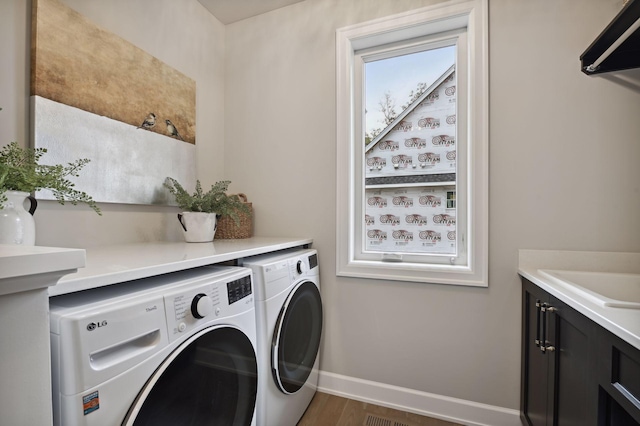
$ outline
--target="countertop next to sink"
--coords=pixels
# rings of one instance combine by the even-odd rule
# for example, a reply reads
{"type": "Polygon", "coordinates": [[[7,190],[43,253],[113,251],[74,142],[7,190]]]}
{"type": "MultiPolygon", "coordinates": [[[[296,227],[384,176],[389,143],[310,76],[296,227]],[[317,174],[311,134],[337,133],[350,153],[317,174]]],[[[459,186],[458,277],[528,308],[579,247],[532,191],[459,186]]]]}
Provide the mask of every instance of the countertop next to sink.
{"type": "Polygon", "coordinates": [[[64,276],[57,285],[49,288],[49,295],[52,296],[99,287],[212,264],[234,260],[265,253],[311,244],[313,239],[301,238],[254,237],[245,239],[215,240],[211,243],[157,242],[137,243],[86,248],[86,267],[80,269],[75,273],[64,276]]]}
{"type": "Polygon", "coordinates": [[[523,249],[519,250],[519,274],[554,296],[566,303],[579,312],[638,349],[640,349],[640,309],[609,307],[602,306],[579,294],[566,289],[541,275],[537,270],[546,269],[599,272],[632,273],[640,275],[640,253],[586,252],[572,251],[532,250],[523,249]]]}

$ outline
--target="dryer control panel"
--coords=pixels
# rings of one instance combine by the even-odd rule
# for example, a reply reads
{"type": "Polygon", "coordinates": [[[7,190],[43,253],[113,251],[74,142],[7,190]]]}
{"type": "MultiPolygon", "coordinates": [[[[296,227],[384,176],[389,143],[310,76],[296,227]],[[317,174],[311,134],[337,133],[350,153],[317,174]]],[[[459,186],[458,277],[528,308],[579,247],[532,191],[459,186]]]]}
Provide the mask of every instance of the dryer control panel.
{"type": "Polygon", "coordinates": [[[292,283],[305,278],[310,279],[319,279],[318,255],[316,249],[305,249],[303,250],[288,250],[281,252],[247,258],[244,262],[244,266],[252,269],[254,278],[255,298],[257,302],[267,301],[287,290],[292,283]]]}
{"type": "Polygon", "coordinates": [[[292,277],[296,277],[307,273],[311,271],[318,266],[317,254],[315,253],[309,255],[303,255],[289,260],[289,265],[290,273],[292,277]]]}

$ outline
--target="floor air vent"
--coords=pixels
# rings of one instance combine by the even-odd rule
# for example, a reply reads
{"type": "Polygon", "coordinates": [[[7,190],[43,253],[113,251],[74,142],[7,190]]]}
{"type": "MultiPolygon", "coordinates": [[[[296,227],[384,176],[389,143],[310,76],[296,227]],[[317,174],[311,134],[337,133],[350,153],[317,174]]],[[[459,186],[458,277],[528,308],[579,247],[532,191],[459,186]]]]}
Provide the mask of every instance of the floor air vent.
{"type": "Polygon", "coordinates": [[[363,424],[365,426],[411,426],[410,424],[395,420],[378,416],[373,414],[367,413],[366,417],[363,424]]]}

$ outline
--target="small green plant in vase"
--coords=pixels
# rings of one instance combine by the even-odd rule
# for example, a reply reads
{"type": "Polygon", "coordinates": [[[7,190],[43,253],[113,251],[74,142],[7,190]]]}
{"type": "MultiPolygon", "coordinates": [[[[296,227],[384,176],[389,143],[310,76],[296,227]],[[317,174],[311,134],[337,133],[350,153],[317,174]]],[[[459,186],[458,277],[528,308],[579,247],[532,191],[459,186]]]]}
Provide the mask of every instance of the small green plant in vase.
{"type": "Polygon", "coordinates": [[[80,159],[66,165],[46,165],[38,164],[41,158],[48,150],[44,148],[33,149],[20,147],[17,142],[13,142],[0,149],[0,204],[4,204],[7,200],[6,192],[11,191],[25,192],[29,194],[41,189],[50,189],[60,204],[70,203],[74,205],[85,203],[101,216],[101,211],[91,196],[81,191],[74,189],[75,184],[68,179],[68,177],[78,177],[81,169],[91,161],[87,159],[80,159]]]}
{"type": "Polygon", "coordinates": [[[91,160],[81,159],[66,165],[45,165],[39,164],[41,157],[48,151],[44,148],[31,149],[20,147],[16,141],[0,148],[0,244],[35,245],[35,222],[33,218],[37,205],[36,199],[29,194],[41,189],[49,189],[61,205],[68,201],[72,204],[85,203],[101,216],[101,211],[91,197],[87,194],[74,188],[75,184],[67,178],[72,177],[77,177],[80,170],[91,160]],[[30,203],[29,211],[25,210],[24,203],[28,199],[30,203]]]}
{"type": "Polygon", "coordinates": [[[167,177],[164,185],[175,198],[176,202],[183,212],[177,215],[184,231],[186,242],[208,242],[213,241],[216,227],[216,217],[230,216],[238,226],[240,222],[238,213],[243,212],[249,214],[250,210],[237,195],[229,195],[225,194],[231,181],[217,181],[206,193],[202,188],[200,181],[196,181],[195,193],[189,193],[175,178],[167,177]]]}

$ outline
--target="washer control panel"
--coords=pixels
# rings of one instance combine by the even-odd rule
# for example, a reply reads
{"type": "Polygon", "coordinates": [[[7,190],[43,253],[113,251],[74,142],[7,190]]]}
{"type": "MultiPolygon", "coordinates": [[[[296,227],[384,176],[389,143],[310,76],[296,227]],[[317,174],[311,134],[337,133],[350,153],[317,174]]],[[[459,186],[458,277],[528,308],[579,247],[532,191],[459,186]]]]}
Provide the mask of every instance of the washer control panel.
{"type": "Polygon", "coordinates": [[[215,282],[205,282],[200,285],[177,289],[164,295],[168,333],[169,340],[173,341],[189,334],[191,330],[201,327],[206,324],[214,322],[224,317],[232,316],[253,308],[252,284],[250,273],[239,276],[231,277],[215,282]],[[234,303],[244,299],[248,303],[234,303]]]}
{"type": "Polygon", "coordinates": [[[199,321],[205,319],[214,311],[220,312],[220,299],[218,287],[211,285],[197,287],[199,288],[165,295],[165,305],[167,309],[167,322],[170,341],[173,340],[185,332],[190,330],[197,326],[199,321]]]}
{"type": "Polygon", "coordinates": [[[198,319],[202,319],[213,311],[213,303],[211,298],[207,295],[203,293],[200,293],[195,296],[191,302],[191,312],[194,317],[198,319]]]}
{"type": "Polygon", "coordinates": [[[251,276],[246,276],[227,283],[227,292],[229,306],[234,303],[251,295],[252,293],[251,276]]]}

